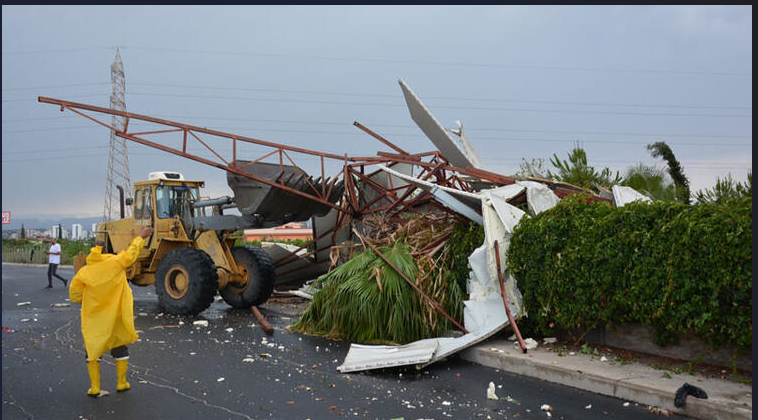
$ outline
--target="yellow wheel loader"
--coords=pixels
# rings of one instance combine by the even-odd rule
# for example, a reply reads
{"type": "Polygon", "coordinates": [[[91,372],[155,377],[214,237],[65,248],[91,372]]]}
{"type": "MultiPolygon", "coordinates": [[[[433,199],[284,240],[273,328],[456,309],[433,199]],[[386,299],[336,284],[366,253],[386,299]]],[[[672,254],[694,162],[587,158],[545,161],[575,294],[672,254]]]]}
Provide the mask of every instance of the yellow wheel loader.
{"type": "Polygon", "coordinates": [[[223,209],[234,201],[228,197],[211,200],[200,200],[199,188],[205,185],[203,181],[189,181],[177,172],[152,172],[147,181],[135,182],[133,199],[122,200],[122,204],[132,205],[132,217],[97,224],[97,239],[105,241],[106,252],[116,253],[127,248],[132,239],[144,226],[154,227],[154,233],[147,239],[137,262],[126,270],[128,281],[139,286],[154,285],[160,304],[171,314],[194,315],[208,308],[213,301],[217,291],[228,304],[236,308],[246,308],[264,303],[273,291],[275,278],[273,262],[264,250],[251,246],[234,246],[235,239],[229,236],[241,228],[260,225],[254,216],[222,215],[223,209]]]}

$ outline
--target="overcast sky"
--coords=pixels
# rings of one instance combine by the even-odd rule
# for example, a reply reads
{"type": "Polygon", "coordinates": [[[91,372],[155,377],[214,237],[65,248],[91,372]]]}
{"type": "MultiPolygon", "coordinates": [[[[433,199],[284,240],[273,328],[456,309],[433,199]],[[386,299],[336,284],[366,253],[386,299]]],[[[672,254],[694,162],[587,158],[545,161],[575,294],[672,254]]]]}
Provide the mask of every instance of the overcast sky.
{"type": "MultiPolygon", "coordinates": [[[[402,77],[444,126],[454,128],[458,119],[489,170],[505,174],[515,174],[522,159],[544,158],[547,169],[553,153],[564,159],[577,142],[586,150],[591,165],[621,171],[638,163],[666,165],[650,156],[646,144],[666,140],[681,163],[694,191],[712,186],[729,173],[740,182],[752,168],[752,6],[241,6],[237,7],[87,6],[2,6],[2,209],[17,217],[45,215],[102,216],[107,168],[109,131],[77,115],[37,101],[38,95],[108,107],[111,89],[110,70],[118,46],[126,73],[126,110],[273,142],[343,155],[366,156],[389,149],[351,124],[358,121],[412,153],[435,149],[411,119],[397,81],[402,77]]],[[[174,170],[207,182],[203,195],[231,195],[224,171],[128,141],[131,181],[146,179],[149,171],[174,170]]],[[[230,141],[201,137],[218,151],[230,151],[230,141]]],[[[294,158],[311,173],[320,172],[317,160],[294,158]]],[[[270,150],[247,148],[237,153],[254,160],[270,150]]],[[[181,135],[153,138],[173,147],[181,146],[181,135]]]]}

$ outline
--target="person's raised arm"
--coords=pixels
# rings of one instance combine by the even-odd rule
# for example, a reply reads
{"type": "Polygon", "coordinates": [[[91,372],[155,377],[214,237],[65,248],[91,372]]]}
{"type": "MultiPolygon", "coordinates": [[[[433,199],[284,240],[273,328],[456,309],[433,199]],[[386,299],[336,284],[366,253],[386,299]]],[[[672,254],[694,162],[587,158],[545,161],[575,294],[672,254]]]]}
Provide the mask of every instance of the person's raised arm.
{"type": "Polygon", "coordinates": [[[120,264],[125,268],[133,264],[138,258],[144,243],[144,239],[153,234],[153,228],[148,227],[141,230],[139,235],[133,240],[128,249],[120,252],[116,257],[120,264]]]}

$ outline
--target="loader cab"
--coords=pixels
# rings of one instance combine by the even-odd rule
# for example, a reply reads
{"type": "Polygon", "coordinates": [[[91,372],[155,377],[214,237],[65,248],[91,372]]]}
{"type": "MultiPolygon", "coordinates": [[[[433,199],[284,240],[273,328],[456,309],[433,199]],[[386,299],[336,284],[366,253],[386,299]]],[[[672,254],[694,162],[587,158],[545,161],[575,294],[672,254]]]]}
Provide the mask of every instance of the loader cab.
{"type": "Polygon", "coordinates": [[[133,212],[135,220],[173,219],[177,216],[184,217],[189,210],[193,216],[197,216],[197,209],[192,210],[192,204],[199,199],[199,187],[205,186],[203,181],[187,181],[180,173],[174,172],[161,171],[150,173],[147,181],[135,183],[134,206],[133,212]]]}

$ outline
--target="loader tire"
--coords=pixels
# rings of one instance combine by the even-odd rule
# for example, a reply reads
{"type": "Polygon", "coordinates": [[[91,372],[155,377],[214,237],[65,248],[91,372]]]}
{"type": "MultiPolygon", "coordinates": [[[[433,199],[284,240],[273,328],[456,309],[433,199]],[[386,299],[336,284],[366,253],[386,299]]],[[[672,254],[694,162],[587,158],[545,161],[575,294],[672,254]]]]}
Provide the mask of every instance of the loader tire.
{"type": "Polygon", "coordinates": [[[157,267],[155,281],[155,289],[160,303],[169,313],[179,315],[196,315],[209,307],[212,303],[218,287],[218,276],[212,258],[205,252],[196,248],[182,247],[171,250],[162,258],[157,267]]]}
{"type": "Polygon", "coordinates": [[[231,285],[219,291],[224,301],[234,308],[249,308],[254,305],[259,305],[265,302],[273,291],[275,279],[274,266],[270,256],[263,250],[257,247],[247,245],[232,248],[231,252],[237,264],[246,270],[248,277],[248,284],[243,288],[238,288],[231,285]]]}

